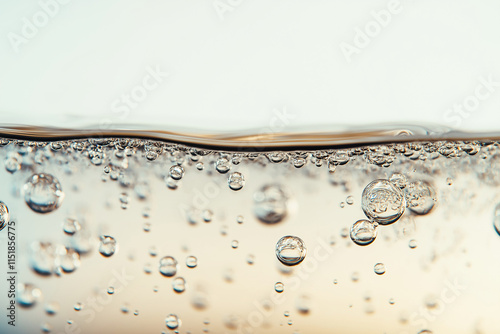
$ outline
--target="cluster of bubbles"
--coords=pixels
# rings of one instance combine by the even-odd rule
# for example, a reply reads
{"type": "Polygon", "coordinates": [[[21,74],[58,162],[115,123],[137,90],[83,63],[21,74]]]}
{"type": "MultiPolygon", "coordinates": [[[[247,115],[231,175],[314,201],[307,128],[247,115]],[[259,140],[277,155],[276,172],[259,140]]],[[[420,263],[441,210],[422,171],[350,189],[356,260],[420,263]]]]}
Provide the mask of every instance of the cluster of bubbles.
{"type": "MultiPolygon", "coordinates": [[[[429,183],[420,180],[409,183],[405,175],[398,173],[393,173],[389,179],[378,179],[371,182],[365,187],[362,193],[361,204],[362,209],[368,220],[365,219],[356,221],[351,227],[350,232],[350,236],[353,242],[359,245],[363,246],[371,244],[377,236],[377,230],[380,225],[389,225],[394,223],[402,217],[407,208],[413,213],[419,215],[424,215],[429,213],[433,208],[437,200],[435,191],[429,183]]],[[[416,244],[414,240],[410,243],[410,248],[415,248],[416,244]]]]}

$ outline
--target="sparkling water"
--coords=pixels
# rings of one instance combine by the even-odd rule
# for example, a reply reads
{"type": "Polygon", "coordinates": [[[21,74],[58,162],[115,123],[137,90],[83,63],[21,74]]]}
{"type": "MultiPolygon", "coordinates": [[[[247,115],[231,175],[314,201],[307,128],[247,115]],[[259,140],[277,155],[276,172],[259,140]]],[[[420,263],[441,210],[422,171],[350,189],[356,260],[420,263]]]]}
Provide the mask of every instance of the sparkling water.
{"type": "Polygon", "coordinates": [[[266,141],[254,136],[243,142],[230,139],[178,140],[159,136],[111,134],[87,137],[58,133],[38,139],[12,133],[0,140],[0,235],[1,310],[0,333],[289,333],[499,333],[500,323],[497,319],[500,287],[497,283],[500,267],[500,143],[493,137],[412,135],[411,131],[397,131],[382,139],[371,136],[330,136],[289,136],[282,140],[266,141]],[[8,324],[10,299],[15,301],[15,327],[8,324]],[[7,280],[15,271],[15,285],[7,280]],[[11,286],[15,286],[13,297],[7,297],[11,286]]]}

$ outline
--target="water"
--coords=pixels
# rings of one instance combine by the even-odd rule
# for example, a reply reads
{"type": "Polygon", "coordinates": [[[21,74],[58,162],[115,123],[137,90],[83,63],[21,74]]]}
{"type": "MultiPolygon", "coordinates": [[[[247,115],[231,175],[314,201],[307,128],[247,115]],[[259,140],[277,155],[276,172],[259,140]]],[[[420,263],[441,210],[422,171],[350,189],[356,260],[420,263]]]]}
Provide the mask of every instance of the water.
{"type": "MultiPolygon", "coordinates": [[[[35,129],[5,129],[0,142],[0,185],[0,250],[8,256],[9,222],[15,222],[16,328],[7,325],[5,314],[0,322],[0,333],[90,333],[94,332],[211,333],[499,333],[495,306],[500,297],[498,278],[500,255],[500,145],[496,136],[433,132],[418,128],[356,131],[340,134],[303,134],[220,136],[194,136],[154,132],[119,132],[88,138],[88,132],[51,132],[35,129]]],[[[8,257],[0,258],[0,305],[6,314],[10,282],[6,281],[8,257]]]]}

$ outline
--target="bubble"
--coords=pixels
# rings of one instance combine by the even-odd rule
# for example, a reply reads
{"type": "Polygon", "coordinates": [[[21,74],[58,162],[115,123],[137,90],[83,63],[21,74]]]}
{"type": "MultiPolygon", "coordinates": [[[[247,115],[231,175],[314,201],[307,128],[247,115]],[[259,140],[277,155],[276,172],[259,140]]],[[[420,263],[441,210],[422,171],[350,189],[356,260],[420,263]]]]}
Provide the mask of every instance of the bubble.
{"type": "Polygon", "coordinates": [[[376,263],[374,267],[374,272],[378,275],[383,275],[386,271],[385,265],[382,263],[376,263]]]}
{"type": "Polygon", "coordinates": [[[239,224],[243,224],[244,220],[244,217],[242,215],[238,215],[236,218],[237,223],[239,224]]]}
{"type": "Polygon", "coordinates": [[[395,303],[395,302],[394,298],[390,298],[389,300],[389,304],[392,305],[396,304],[395,303]]]}
{"type": "Polygon", "coordinates": [[[113,286],[109,286],[111,287],[108,287],[107,292],[107,294],[111,295],[114,294],[115,290],[113,286]]]}
{"type": "Polygon", "coordinates": [[[277,185],[266,185],[254,194],[254,212],[258,219],[264,223],[273,224],[281,221],[287,216],[287,210],[288,200],[287,196],[281,187],[277,185]]]}
{"type": "Polygon", "coordinates": [[[139,314],[139,311],[137,310],[135,310],[133,314],[136,316],[140,315],[139,314]]]}
{"type": "Polygon", "coordinates": [[[123,304],[120,308],[121,312],[126,314],[127,313],[129,312],[129,308],[127,304],[123,304]]]}
{"type": "Polygon", "coordinates": [[[150,263],[146,263],[143,268],[143,269],[146,274],[150,274],[152,272],[152,268],[150,263]]]}
{"type": "Polygon", "coordinates": [[[246,260],[249,265],[253,265],[255,260],[255,256],[253,254],[249,254],[246,259],[246,260]]]}
{"type": "Polygon", "coordinates": [[[450,185],[450,187],[453,183],[453,179],[449,177],[446,179],[447,186],[448,185],[450,185]]]}
{"type": "Polygon", "coordinates": [[[204,165],[203,162],[198,162],[196,165],[197,170],[201,170],[200,171],[204,169],[204,165]]]}
{"type": "Polygon", "coordinates": [[[76,219],[70,218],[66,218],[63,224],[63,230],[66,234],[71,235],[75,234],[77,232],[81,229],[81,225],[76,219]]]}
{"type": "Polygon", "coordinates": [[[49,242],[33,242],[31,245],[31,266],[36,273],[43,275],[50,275],[57,272],[60,265],[60,256],[65,253],[66,250],[64,246],[60,244],[53,244],[49,242]]]}
{"type": "Polygon", "coordinates": [[[294,167],[296,168],[300,168],[304,166],[306,164],[307,160],[305,158],[299,157],[295,157],[292,162],[294,167]]]}
{"type": "Polygon", "coordinates": [[[406,176],[404,174],[398,173],[393,173],[390,178],[389,180],[400,189],[404,189],[407,185],[408,184],[408,180],[406,176]]]}
{"type": "Polygon", "coordinates": [[[354,282],[360,281],[359,280],[359,273],[357,272],[353,272],[351,276],[351,280],[354,282]]]}
{"type": "Polygon", "coordinates": [[[282,282],[279,282],[275,283],[275,284],[274,288],[276,292],[281,293],[284,291],[284,284],[282,282]]]}
{"type": "Polygon", "coordinates": [[[348,205],[352,205],[354,203],[354,199],[353,196],[349,196],[346,198],[346,202],[348,205]]]}
{"type": "Polygon", "coordinates": [[[238,240],[233,240],[231,243],[231,247],[234,249],[238,248],[239,244],[238,240]]]}
{"type": "Polygon", "coordinates": [[[417,181],[411,183],[405,188],[405,192],[406,200],[408,204],[408,208],[414,213],[420,215],[424,215],[429,213],[433,208],[435,204],[436,200],[436,195],[434,189],[427,183],[423,181],[417,181]]]}
{"type": "Polygon", "coordinates": [[[10,220],[10,214],[7,206],[4,202],[0,201],[0,231],[4,229],[8,224],[8,223],[10,220]]]}
{"type": "Polygon", "coordinates": [[[143,225],[143,230],[146,232],[150,232],[151,228],[151,223],[147,222],[146,221],[143,225]]]}
{"type": "Polygon", "coordinates": [[[41,173],[32,175],[24,186],[24,198],[27,205],[34,211],[38,213],[48,213],[57,209],[62,203],[65,195],[58,180],[50,174],[41,173]]]}
{"type": "Polygon", "coordinates": [[[105,257],[109,257],[113,255],[118,250],[118,246],[117,241],[113,237],[105,235],[101,235],[100,238],[99,253],[105,257]]]}
{"type": "Polygon", "coordinates": [[[365,214],[369,219],[377,221],[379,224],[386,225],[393,223],[400,218],[404,212],[406,204],[403,192],[390,181],[379,179],[371,182],[364,188],[362,195],[362,201],[361,205],[365,214]]]}
{"type": "Polygon", "coordinates": [[[173,314],[169,314],[165,319],[166,327],[170,329],[176,329],[180,326],[181,322],[177,315],[173,314]]]}
{"type": "Polygon", "coordinates": [[[285,317],[289,317],[290,315],[289,311],[285,311],[284,314],[285,317]]]}
{"type": "Polygon", "coordinates": [[[177,272],[178,264],[176,260],[172,257],[170,256],[166,256],[161,259],[160,260],[159,271],[163,276],[170,277],[174,276],[177,272]]]}
{"type": "Polygon", "coordinates": [[[179,180],[183,177],[184,173],[184,169],[183,167],[178,165],[173,165],[175,166],[170,167],[169,174],[170,177],[175,180],[179,180]]]}
{"type": "Polygon", "coordinates": [[[409,242],[409,246],[412,250],[413,249],[417,247],[417,241],[415,239],[411,239],[409,242]]]}
{"type": "Polygon", "coordinates": [[[75,311],[81,311],[83,307],[82,303],[78,302],[76,303],[75,303],[73,308],[74,308],[75,311]]]}
{"type": "Polygon", "coordinates": [[[216,170],[220,173],[223,174],[227,173],[230,169],[231,168],[229,160],[226,158],[224,157],[217,160],[215,166],[216,170]]]}
{"type": "Polygon", "coordinates": [[[45,312],[49,315],[55,315],[59,310],[59,304],[56,302],[50,302],[45,305],[45,312]]]}
{"type": "Polygon", "coordinates": [[[25,307],[31,307],[35,305],[42,295],[41,290],[36,287],[32,284],[28,283],[20,283],[17,287],[17,302],[20,306],[25,307]]]}
{"type": "Polygon", "coordinates": [[[228,179],[228,184],[229,188],[235,191],[242,189],[245,184],[245,180],[243,175],[242,174],[238,172],[231,173],[228,179]]]}
{"type": "Polygon", "coordinates": [[[166,184],[169,189],[176,190],[178,188],[179,184],[179,182],[170,177],[169,176],[166,180],[166,184]]]}
{"type": "Polygon", "coordinates": [[[207,209],[208,210],[203,210],[202,214],[202,218],[206,223],[207,221],[207,223],[212,221],[213,216],[213,212],[212,211],[207,209]]]}
{"type": "Polygon", "coordinates": [[[418,334],[433,334],[433,332],[429,330],[425,329],[420,331],[419,330],[418,334]]]}
{"type": "Polygon", "coordinates": [[[63,254],[60,255],[60,266],[64,273],[70,273],[76,270],[80,265],[80,255],[75,249],[69,248],[65,248],[63,254]]]}
{"type": "Polygon", "coordinates": [[[296,302],[296,306],[299,313],[304,314],[308,314],[310,311],[310,300],[309,296],[305,295],[301,295],[297,297],[296,302]]]}
{"type": "Polygon", "coordinates": [[[16,152],[10,152],[6,158],[5,163],[5,168],[9,173],[13,173],[21,169],[22,162],[22,158],[20,154],[16,152]]]}
{"type": "Polygon", "coordinates": [[[197,265],[197,258],[194,256],[188,256],[186,259],[186,266],[189,268],[195,268],[197,265]]]}
{"type": "Polygon", "coordinates": [[[52,327],[49,323],[45,323],[41,325],[41,331],[44,333],[50,333],[52,329],[52,327]]]}
{"type": "Polygon", "coordinates": [[[185,291],[186,287],[186,282],[184,278],[182,277],[176,277],[172,282],[172,286],[174,291],[177,293],[181,293],[185,291]]]}
{"type": "Polygon", "coordinates": [[[357,220],[352,226],[350,230],[350,236],[352,241],[358,245],[363,246],[369,245],[376,239],[377,235],[377,229],[378,225],[377,223],[373,223],[368,220],[357,220]]]}
{"type": "Polygon", "coordinates": [[[276,255],[279,261],[284,264],[290,266],[296,265],[302,262],[306,255],[306,249],[303,241],[299,237],[293,236],[284,236],[277,242],[276,247],[276,255]]]}

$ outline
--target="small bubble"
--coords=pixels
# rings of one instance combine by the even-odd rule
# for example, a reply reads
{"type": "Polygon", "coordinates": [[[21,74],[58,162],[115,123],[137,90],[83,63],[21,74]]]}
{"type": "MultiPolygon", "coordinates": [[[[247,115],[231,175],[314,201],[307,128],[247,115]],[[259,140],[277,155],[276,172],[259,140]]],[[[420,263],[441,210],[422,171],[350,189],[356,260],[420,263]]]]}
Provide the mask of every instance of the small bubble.
{"type": "Polygon", "coordinates": [[[387,180],[379,179],[371,182],[364,188],[362,195],[362,201],[361,205],[365,214],[369,219],[377,221],[379,224],[386,225],[393,223],[399,219],[404,212],[406,205],[405,197],[401,189],[397,187],[391,182],[387,180]]]}
{"type": "Polygon", "coordinates": [[[282,282],[279,282],[275,283],[275,284],[274,288],[277,293],[282,293],[284,290],[284,284],[282,282]]]}
{"type": "Polygon", "coordinates": [[[234,249],[238,248],[239,244],[240,243],[236,240],[233,240],[231,243],[231,247],[234,249]]]}
{"type": "Polygon", "coordinates": [[[113,237],[105,235],[101,235],[100,238],[99,252],[102,256],[107,257],[109,257],[113,255],[118,250],[118,246],[117,242],[113,237]]]}
{"type": "Polygon", "coordinates": [[[186,259],[186,266],[189,268],[195,268],[197,265],[197,258],[194,256],[188,256],[186,259]]]}
{"type": "Polygon", "coordinates": [[[200,171],[204,169],[204,165],[203,162],[198,162],[196,165],[197,170],[201,170],[200,171]]]}
{"type": "Polygon", "coordinates": [[[370,244],[376,239],[377,235],[377,229],[378,225],[377,223],[373,223],[367,220],[359,220],[353,224],[350,231],[350,237],[352,241],[358,245],[365,246],[370,244]]]}
{"type": "Polygon", "coordinates": [[[433,188],[428,183],[421,181],[411,182],[405,189],[406,200],[408,204],[408,208],[414,213],[420,215],[424,215],[429,213],[433,208],[435,204],[436,200],[436,194],[433,188]]]}
{"type": "Polygon", "coordinates": [[[254,194],[254,201],[255,205],[254,210],[255,214],[259,220],[265,223],[272,224],[280,222],[286,217],[287,213],[288,200],[287,196],[281,187],[277,185],[266,185],[254,194]]]}
{"type": "Polygon", "coordinates": [[[296,306],[299,313],[304,314],[308,314],[310,311],[310,298],[306,295],[301,295],[297,297],[296,302],[296,306]]]}
{"type": "Polygon", "coordinates": [[[403,189],[405,188],[408,182],[408,181],[405,175],[400,173],[393,173],[390,178],[389,180],[398,187],[398,188],[403,189]]]}
{"type": "Polygon", "coordinates": [[[294,167],[296,168],[300,168],[304,166],[306,164],[307,160],[303,158],[299,157],[295,157],[292,162],[294,167]]]}
{"type": "Polygon", "coordinates": [[[50,333],[52,329],[52,327],[49,323],[45,323],[41,325],[41,331],[44,333],[50,333]]]}
{"type": "Polygon", "coordinates": [[[353,205],[354,201],[354,197],[352,196],[348,196],[346,199],[346,203],[349,205],[353,205]]]}
{"type": "Polygon", "coordinates": [[[137,310],[135,310],[133,314],[136,316],[140,315],[139,314],[139,311],[137,310]]]}
{"type": "Polygon", "coordinates": [[[228,179],[228,184],[229,188],[235,191],[242,189],[245,184],[245,180],[243,174],[242,174],[238,172],[231,173],[228,179]]]}
{"type": "Polygon", "coordinates": [[[50,302],[45,305],[45,310],[48,315],[55,315],[59,310],[59,304],[56,302],[50,302]]]}
{"type": "Polygon", "coordinates": [[[276,255],[279,261],[284,264],[290,266],[296,265],[302,262],[306,255],[306,249],[303,241],[299,237],[293,236],[284,236],[277,242],[276,247],[276,255]]]}
{"type": "Polygon", "coordinates": [[[159,270],[163,276],[170,277],[174,276],[177,272],[178,264],[176,260],[172,257],[170,256],[166,256],[160,259],[160,263],[159,270]]]}
{"type": "Polygon", "coordinates": [[[334,285],[338,284],[338,280],[336,279],[334,279],[333,282],[333,284],[336,284],[334,285]]]}
{"type": "Polygon", "coordinates": [[[13,152],[11,152],[7,157],[5,161],[5,168],[9,173],[13,173],[21,169],[22,162],[22,158],[20,154],[13,152]]]}
{"type": "Polygon", "coordinates": [[[418,334],[433,334],[433,332],[429,330],[425,329],[420,331],[419,330],[418,334]]]}
{"type": "Polygon", "coordinates": [[[31,307],[35,305],[42,295],[41,290],[35,287],[33,284],[27,283],[24,284],[20,283],[17,287],[17,301],[20,306],[25,307],[31,307]]]}
{"type": "Polygon", "coordinates": [[[207,221],[207,223],[212,221],[213,216],[213,212],[212,211],[207,209],[208,210],[203,210],[202,214],[202,218],[206,223],[207,221]]]}
{"type": "Polygon", "coordinates": [[[354,282],[360,281],[359,280],[359,273],[357,272],[353,272],[351,276],[351,280],[354,282]]]}
{"type": "Polygon", "coordinates": [[[179,182],[170,177],[169,176],[166,180],[166,184],[168,188],[172,190],[176,190],[178,188],[179,184],[179,182]]]}
{"type": "Polygon", "coordinates": [[[409,246],[412,250],[413,249],[417,247],[417,241],[415,239],[411,239],[409,242],[409,246]]]}
{"type": "Polygon", "coordinates": [[[155,246],[151,246],[149,249],[149,252],[150,256],[154,257],[157,256],[157,250],[155,246]]]}
{"type": "Polygon", "coordinates": [[[184,278],[182,277],[176,277],[172,282],[172,286],[174,291],[177,293],[181,293],[185,291],[186,287],[186,282],[184,278]]]}
{"type": "Polygon", "coordinates": [[[80,224],[76,219],[68,218],[67,218],[63,224],[63,230],[66,234],[71,235],[75,234],[77,232],[81,229],[81,225],[80,224]]]}
{"type": "Polygon", "coordinates": [[[120,309],[122,313],[126,313],[125,314],[129,312],[129,310],[128,305],[124,304],[125,305],[122,305],[120,309]]]}
{"type": "Polygon", "coordinates": [[[249,254],[246,259],[246,260],[249,265],[253,265],[255,260],[255,256],[253,254],[249,254]]]}
{"type": "Polygon", "coordinates": [[[169,314],[165,319],[166,327],[170,329],[177,329],[180,325],[180,319],[174,314],[169,314]]]}
{"type": "Polygon", "coordinates": [[[378,275],[383,275],[386,271],[385,265],[382,263],[376,263],[374,267],[374,272],[378,275]]]}
{"type": "Polygon", "coordinates": [[[24,198],[27,205],[34,211],[38,213],[48,213],[57,209],[62,203],[65,196],[60,184],[58,180],[53,175],[41,173],[32,175],[24,186],[24,198]]]}
{"type": "Polygon", "coordinates": [[[345,206],[345,202],[340,202],[339,206],[341,207],[339,208],[344,208],[345,206]]]}
{"type": "Polygon", "coordinates": [[[61,269],[66,273],[70,273],[76,270],[80,265],[80,255],[75,249],[69,248],[64,247],[61,251],[59,255],[59,264],[61,269]]]}
{"type": "Polygon", "coordinates": [[[236,218],[237,223],[239,224],[243,224],[244,220],[244,217],[242,215],[238,215],[236,218]]]}
{"type": "Polygon", "coordinates": [[[231,168],[229,160],[226,158],[224,157],[217,160],[216,163],[215,167],[218,172],[222,174],[223,174],[227,173],[230,169],[231,168]]]}
{"type": "Polygon", "coordinates": [[[158,286],[154,286],[153,289],[154,292],[158,292],[159,291],[159,287],[158,286]]]}
{"type": "Polygon", "coordinates": [[[287,311],[285,311],[284,314],[285,317],[289,317],[290,315],[291,314],[287,311]]]}
{"type": "Polygon", "coordinates": [[[183,177],[184,173],[184,169],[183,167],[178,165],[173,165],[175,166],[170,167],[169,174],[170,177],[175,180],[179,180],[183,177]]]}
{"type": "Polygon", "coordinates": [[[224,225],[222,227],[221,225],[220,231],[221,235],[225,236],[226,234],[227,236],[227,227],[228,226],[224,225]]]}
{"type": "Polygon", "coordinates": [[[395,302],[394,298],[390,298],[389,300],[389,304],[392,305],[396,304],[395,303],[395,302]]]}
{"type": "Polygon", "coordinates": [[[110,295],[114,294],[115,290],[114,287],[110,286],[109,288],[108,286],[107,293],[110,295]]]}
{"type": "Polygon", "coordinates": [[[150,232],[151,228],[151,223],[147,222],[143,224],[143,230],[146,232],[150,232]]]}
{"type": "Polygon", "coordinates": [[[446,181],[447,185],[451,186],[453,183],[453,179],[449,177],[446,179],[446,181]]]}
{"type": "Polygon", "coordinates": [[[349,229],[347,228],[342,228],[340,232],[340,236],[343,238],[347,238],[349,235],[349,229]]]}
{"type": "Polygon", "coordinates": [[[82,303],[78,302],[75,305],[74,303],[74,307],[73,307],[75,311],[81,311],[83,307],[82,303]]]}

